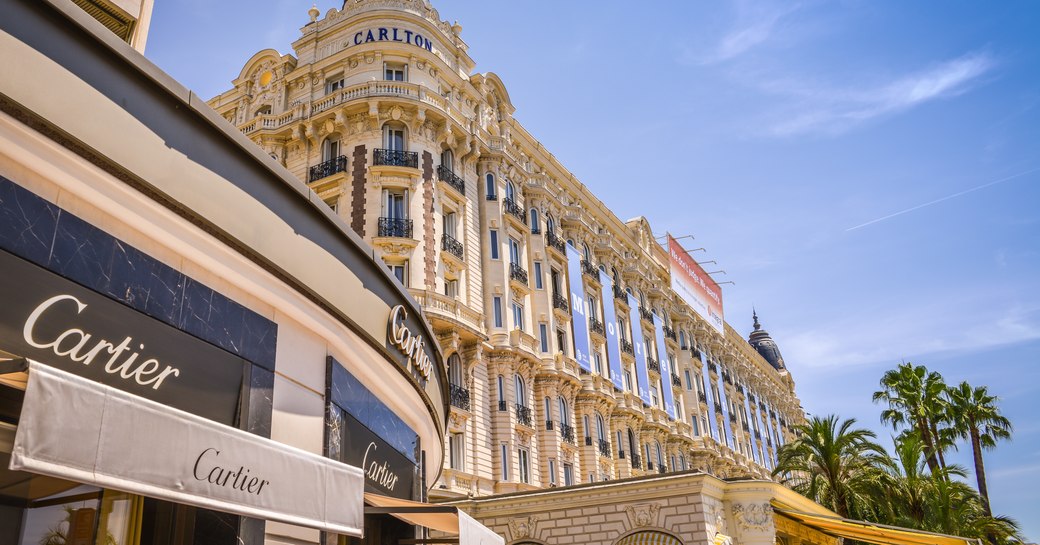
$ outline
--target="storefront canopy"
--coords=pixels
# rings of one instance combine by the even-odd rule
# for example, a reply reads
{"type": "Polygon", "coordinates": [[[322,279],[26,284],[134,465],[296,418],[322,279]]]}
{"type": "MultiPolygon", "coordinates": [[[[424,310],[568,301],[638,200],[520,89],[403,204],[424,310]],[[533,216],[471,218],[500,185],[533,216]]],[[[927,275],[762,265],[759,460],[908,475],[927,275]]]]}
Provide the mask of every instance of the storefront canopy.
{"type": "MultiPolygon", "coordinates": [[[[363,499],[373,507],[365,507],[366,514],[390,514],[406,522],[448,534],[458,535],[457,544],[462,545],[504,545],[504,538],[481,524],[464,512],[453,506],[428,504],[366,493],[363,499]]],[[[446,540],[436,540],[437,543],[446,543],[446,540]]]]}
{"type": "Polygon", "coordinates": [[[830,535],[881,545],[977,545],[977,540],[943,534],[939,534],[856,520],[801,512],[785,509],[774,506],[774,512],[830,535]]]}
{"type": "Polygon", "coordinates": [[[36,362],[30,362],[28,383],[14,443],[10,468],[245,516],[277,521],[360,537],[363,520],[363,474],[360,469],[166,406],[36,362]]]}

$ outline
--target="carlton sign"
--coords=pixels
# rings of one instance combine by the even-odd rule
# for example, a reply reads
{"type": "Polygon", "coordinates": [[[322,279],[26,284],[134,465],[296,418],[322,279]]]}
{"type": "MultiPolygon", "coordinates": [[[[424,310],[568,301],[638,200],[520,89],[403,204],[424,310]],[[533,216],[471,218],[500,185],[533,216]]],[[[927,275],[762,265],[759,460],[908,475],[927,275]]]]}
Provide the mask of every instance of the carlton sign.
{"type": "Polygon", "coordinates": [[[407,312],[403,305],[396,305],[391,311],[388,323],[388,335],[390,343],[400,351],[406,358],[406,367],[412,372],[417,374],[423,383],[429,380],[433,367],[433,362],[424,349],[425,342],[424,338],[413,333],[404,323],[407,317],[407,312]]]}

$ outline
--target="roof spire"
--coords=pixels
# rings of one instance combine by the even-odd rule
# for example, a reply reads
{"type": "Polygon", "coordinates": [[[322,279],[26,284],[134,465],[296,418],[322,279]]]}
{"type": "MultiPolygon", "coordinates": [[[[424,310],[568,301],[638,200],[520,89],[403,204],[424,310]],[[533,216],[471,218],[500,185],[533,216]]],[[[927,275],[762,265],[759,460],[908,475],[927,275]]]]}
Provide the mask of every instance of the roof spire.
{"type": "Polygon", "coordinates": [[[761,328],[761,326],[758,319],[757,312],[753,305],[753,310],[754,330],[758,332],[761,328]]]}
{"type": "Polygon", "coordinates": [[[751,346],[771,365],[777,370],[781,370],[785,369],[785,364],[776,343],[771,337],[768,332],[762,329],[759,319],[757,315],[757,311],[753,306],[753,311],[754,329],[749,336],[748,341],[751,346]]]}

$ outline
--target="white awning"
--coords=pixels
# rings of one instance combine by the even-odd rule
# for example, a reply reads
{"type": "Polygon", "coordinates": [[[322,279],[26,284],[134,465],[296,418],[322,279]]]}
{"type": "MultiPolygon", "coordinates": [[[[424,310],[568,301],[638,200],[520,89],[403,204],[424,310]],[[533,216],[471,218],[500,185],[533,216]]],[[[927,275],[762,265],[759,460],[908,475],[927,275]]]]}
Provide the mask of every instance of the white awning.
{"type": "Polygon", "coordinates": [[[388,497],[369,493],[364,493],[365,501],[376,508],[365,508],[371,514],[382,513],[390,514],[408,523],[421,526],[448,534],[458,534],[458,545],[504,545],[505,539],[480,523],[458,508],[453,506],[430,504],[388,497]]]}
{"type": "Polygon", "coordinates": [[[363,521],[363,472],[356,468],[166,406],[36,362],[31,362],[27,389],[12,452],[11,469],[38,473],[189,505],[361,537],[363,521]]]}

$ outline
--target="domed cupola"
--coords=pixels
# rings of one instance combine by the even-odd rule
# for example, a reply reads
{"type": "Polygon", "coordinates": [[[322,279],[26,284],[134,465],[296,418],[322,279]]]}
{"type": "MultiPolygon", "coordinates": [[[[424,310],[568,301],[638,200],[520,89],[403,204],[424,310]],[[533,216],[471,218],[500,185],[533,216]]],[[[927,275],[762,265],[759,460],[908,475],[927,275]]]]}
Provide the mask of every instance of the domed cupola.
{"type": "Polygon", "coordinates": [[[776,342],[772,339],[768,332],[762,329],[758,319],[757,313],[753,309],[754,329],[749,336],[748,341],[751,346],[771,365],[778,370],[785,370],[785,365],[776,342]]]}

